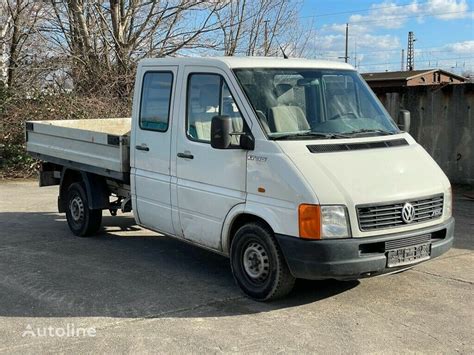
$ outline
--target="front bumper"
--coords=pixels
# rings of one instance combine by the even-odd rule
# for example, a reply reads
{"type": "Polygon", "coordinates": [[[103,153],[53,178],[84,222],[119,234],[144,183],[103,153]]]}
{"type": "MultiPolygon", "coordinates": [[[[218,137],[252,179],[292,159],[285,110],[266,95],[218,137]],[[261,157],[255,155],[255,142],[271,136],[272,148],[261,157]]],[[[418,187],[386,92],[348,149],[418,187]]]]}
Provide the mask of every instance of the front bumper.
{"type": "Polygon", "coordinates": [[[277,234],[277,239],[293,276],[299,278],[315,280],[320,279],[335,279],[346,280],[355,279],[400,271],[417,264],[395,268],[387,268],[387,252],[384,242],[398,240],[405,246],[416,245],[416,237],[431,234],[431,259],[439,256],[449,250],[452,245],[454,237],[454,217],[438,225],[414,231],[379,236],[375,237],[327,240],[308,240],[277,234]]]}

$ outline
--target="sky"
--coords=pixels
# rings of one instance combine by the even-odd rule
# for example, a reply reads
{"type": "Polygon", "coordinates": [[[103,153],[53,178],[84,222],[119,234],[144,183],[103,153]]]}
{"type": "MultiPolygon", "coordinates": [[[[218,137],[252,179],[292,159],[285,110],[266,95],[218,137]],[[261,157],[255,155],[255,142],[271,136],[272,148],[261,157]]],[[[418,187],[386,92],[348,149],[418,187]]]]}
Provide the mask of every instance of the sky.
{"type": "Polygon", "coordinates": [[[440,68],[460,74],[470,71],[474,73],[474,0],[387,0],[383,1],[367,0],[304,0],[300,12],[301,25],[313,28],[312,40],[308,42],[313,57],[336,60],[344,55],[345,41],[345,24],[349,22],[349,62],[357,67],[362,72],[376,72],[401,70],[402,47],[405,51],[405,67],[408,32],[413,31],[415,35],[415,69],[440,68]]]}

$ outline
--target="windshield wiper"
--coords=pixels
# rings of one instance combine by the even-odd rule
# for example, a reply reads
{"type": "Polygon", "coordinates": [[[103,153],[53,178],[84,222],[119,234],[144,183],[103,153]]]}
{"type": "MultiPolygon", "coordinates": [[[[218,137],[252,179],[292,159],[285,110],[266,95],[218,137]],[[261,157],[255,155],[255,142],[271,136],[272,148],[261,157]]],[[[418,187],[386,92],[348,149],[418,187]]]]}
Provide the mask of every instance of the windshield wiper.
{"type": "Polygon", "coordinates": [[[281,135],[273,137],[270,138],[273,140],[289,140],[297,138],[320,138],[327,139],[344,138],[348,138],[348,136],[344,134],[331,133],[317,132],[303,132],[299,133],[294,133],[281,135]]]}
{"type": "Polygon", "coordinates": [[[377,133],[383,135],[392,135],[396,133],[392,132],[391,132],[379,129],[358,129],[360,130],[356,130],[344,133],[345,135],[349,135],[354,136],[363,134],[368,133],[377,133]]]}

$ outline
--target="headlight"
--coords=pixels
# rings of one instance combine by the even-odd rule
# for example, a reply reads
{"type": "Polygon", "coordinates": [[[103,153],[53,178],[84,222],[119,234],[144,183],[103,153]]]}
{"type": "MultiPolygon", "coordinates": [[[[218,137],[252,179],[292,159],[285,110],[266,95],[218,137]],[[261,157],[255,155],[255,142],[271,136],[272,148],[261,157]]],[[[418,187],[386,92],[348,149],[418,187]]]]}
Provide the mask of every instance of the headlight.
{"type": "Polygon", "coordinates": [[[344,206],[321,206],[322,232],[321,238],[345,238],[349,237],[349,233],[347,220],[346,209],[344,206]]]}
{"type": "Polygon", "coordinates": [[[444,201],[445,199],[445,215],[448,219],[449,218],[452,216],[453,202],[452,188],[450,186],[449,188],[445,194],[444,201]]]}
{"type": "Polygon", "coordinates": [[[350,235],[348,219],[345,206],[323,206],[317,205],[303,204],[299,206],[299,233],[301,238],[312,239],[323,239],[344,238],[348,238],[350,235]]]}

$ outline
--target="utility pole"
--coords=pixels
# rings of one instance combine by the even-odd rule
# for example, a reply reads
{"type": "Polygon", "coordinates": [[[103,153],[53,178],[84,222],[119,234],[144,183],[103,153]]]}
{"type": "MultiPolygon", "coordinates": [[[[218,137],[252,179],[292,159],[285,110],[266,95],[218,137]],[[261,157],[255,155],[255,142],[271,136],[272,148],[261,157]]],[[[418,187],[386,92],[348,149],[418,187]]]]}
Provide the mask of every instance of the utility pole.
{"type": "Polygon", "coordinates": [[[346,64],[347,62],[348,64],[349,54],[348,56],[349,38],[349,23],[346,23],[345,40],[345,55],[342,57],[337,57],[340,59],[344,59],[346,64]]]}
{"type": "Polygon", "coordinates": [[[415,68],[415,62],[414,43],[416,40],[413,32],[411,30],[408,34],[408,41],[407,60],[407,71],[413,71],[415,68]]]}
{"type": "Polygon", "coordinates": [[[348,57],[348,52],[349,34],[349,23],[346,23],[345,43],[345,63],[348,63],[349,55],[348,57]]]}
{"type": "Polygon", "coordinates": [[[354,46],[354,65],[356,69],[358,68],[358,64],[357,51],[357,38],[356,36],[354,43],[355,41],[354,46]]]}
{"type": "Polygon", "coordinates": [[[404,65],[405,51],[403,48],[401,51],[401,71],[404,71],[405,69],[404,65]]]}
{"type": "Polygon", "coordinates": [[[264,23],[264,56],[267,56],[268,54],[268,24],[269,20],[265,20],[264,23]]]}

